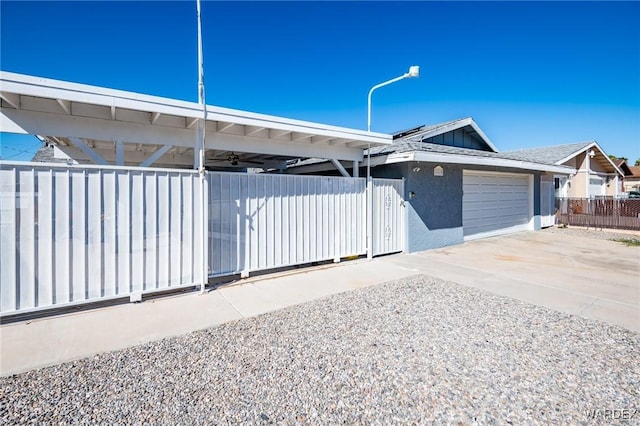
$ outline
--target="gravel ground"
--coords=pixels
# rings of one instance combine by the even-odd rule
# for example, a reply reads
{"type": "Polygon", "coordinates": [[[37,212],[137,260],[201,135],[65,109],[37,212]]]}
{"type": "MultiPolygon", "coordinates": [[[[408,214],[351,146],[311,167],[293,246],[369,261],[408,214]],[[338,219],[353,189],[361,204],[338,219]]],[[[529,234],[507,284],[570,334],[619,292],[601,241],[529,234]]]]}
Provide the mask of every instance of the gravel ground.
{"type": "MultiPolygon", "coordinates": [[[[625,329],[587,320],[422,275],[334,296],[199,332],[0,379],[0,421],[5,424],[35,423],[132,424],[336,424],[477,423],[560,424],[592,423],[585,414],[590,410],[640,410],[640,335],[625,329]]],[[[618,411],[618,416],[634,417],[631,423],[640,423],[640,413],[618,411]]],[[[614,414],[601,412],[600,420],[609,423],[614,414]]]]}
{"type": "Polygon", "coordinates": [[[580,237],[608,240],[621,239],[631,239],[640,240],[640,231],[622,231],[622,232],[611,229],[601,229],[574,227],[561,228],[555,227],[551,227],[542,230],[542,232],[564,234],[568,234],[580,237]]]}

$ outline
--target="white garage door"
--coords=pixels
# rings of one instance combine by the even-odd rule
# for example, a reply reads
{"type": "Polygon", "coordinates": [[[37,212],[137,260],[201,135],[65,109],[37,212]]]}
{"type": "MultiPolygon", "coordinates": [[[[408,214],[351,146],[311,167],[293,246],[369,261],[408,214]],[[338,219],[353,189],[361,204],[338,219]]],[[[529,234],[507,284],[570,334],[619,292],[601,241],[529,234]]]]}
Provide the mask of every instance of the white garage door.
{"type": "Polygon", "coordinates": [[[531,175],[473,171],[463,170],[463,232],[466,239],[470,239],[529,229],[530,222],[532,217],[532,192],[530,187],[532,180],[531,175]]]}

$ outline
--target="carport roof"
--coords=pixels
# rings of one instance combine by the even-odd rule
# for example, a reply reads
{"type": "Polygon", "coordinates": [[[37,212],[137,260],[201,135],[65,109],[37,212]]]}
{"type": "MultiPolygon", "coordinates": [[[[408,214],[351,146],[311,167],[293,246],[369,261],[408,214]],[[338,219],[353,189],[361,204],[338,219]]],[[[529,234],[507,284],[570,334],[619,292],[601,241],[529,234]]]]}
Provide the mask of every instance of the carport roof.
{"type": "MultiPolygon", "coordinates": [[[[126,144],[125,154],[131,151],[145,151],[149,154],[154,154],[164,147],[165,160],[170,153],[190,157],[184,152],[193,148],[197,141],[197,121],[203,117],[202,105],[196,103],[112,89],[0,71],[1,127],[2,132],[25,133],[43,136],[61,146],[78,146],[77,138],[90,149],[100,153],[114,152],[116,142],[126,144]]],[[[207,105],[207,149],[223,153],[231,151],[275,155],[285,158],[308,157],[312,156],[346,160],[361,160],[363,147],[392,144],[390,135],[207,105]]]]}

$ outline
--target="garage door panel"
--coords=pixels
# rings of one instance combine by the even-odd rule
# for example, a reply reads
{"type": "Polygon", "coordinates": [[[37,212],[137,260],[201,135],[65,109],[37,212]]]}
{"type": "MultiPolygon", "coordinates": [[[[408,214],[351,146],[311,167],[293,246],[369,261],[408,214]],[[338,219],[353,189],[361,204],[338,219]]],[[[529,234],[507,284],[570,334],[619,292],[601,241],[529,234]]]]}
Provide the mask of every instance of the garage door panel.
{"type": "Polygon", "coordinates": [[[530,219],[531,212],[530,203],[530,182],[529,175],[464,171],[463,176],[463,228],[465,237],[482,233],[497,233],[527,229],[530,219]]]}

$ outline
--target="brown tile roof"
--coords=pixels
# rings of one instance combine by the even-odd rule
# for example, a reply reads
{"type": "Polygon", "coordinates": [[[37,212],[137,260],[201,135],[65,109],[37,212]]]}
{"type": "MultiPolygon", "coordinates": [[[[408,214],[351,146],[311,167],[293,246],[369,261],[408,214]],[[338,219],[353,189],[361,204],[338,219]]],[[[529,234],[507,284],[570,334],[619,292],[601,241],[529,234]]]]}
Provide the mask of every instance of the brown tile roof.
{"type": "Polygon", "coordinates": [[[630,171],[631,170],[633,178],[634,177],[640,177],[640,166],[629,166],[630,171]]]}

